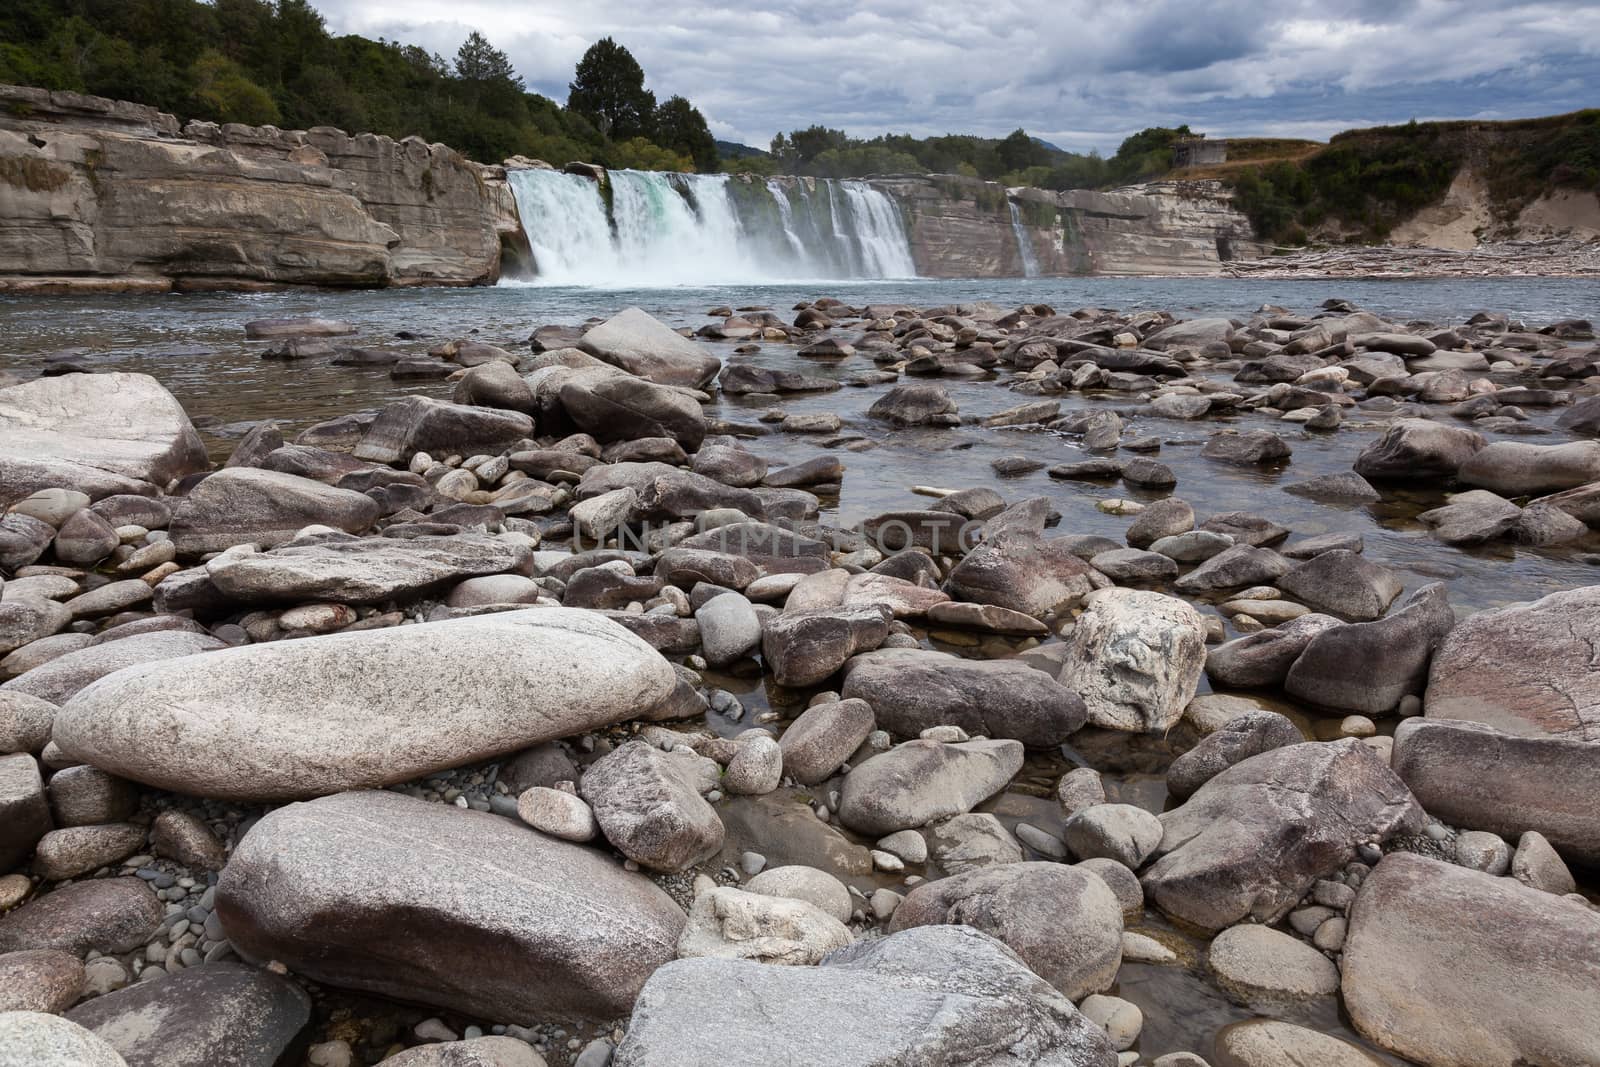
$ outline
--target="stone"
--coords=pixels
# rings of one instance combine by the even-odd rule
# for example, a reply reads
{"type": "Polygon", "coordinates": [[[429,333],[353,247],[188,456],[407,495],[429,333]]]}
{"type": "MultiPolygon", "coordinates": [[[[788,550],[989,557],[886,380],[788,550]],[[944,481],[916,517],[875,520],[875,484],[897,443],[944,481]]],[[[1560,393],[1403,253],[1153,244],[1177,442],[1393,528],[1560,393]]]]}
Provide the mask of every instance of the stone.
{"type": "Polygon", "coordinates": [[[1021,768],[1024,749],[1019,742],[1008,740],[982,740],[951,744],[912,739],[857,765],[843,780],[838,807],[839,820],[851,830],[873,837],[925,825],[937,819],[968,812],[978,803],[1000,791],[1021,768]]]}
{"type": "Polygon", "coordinates": [[[896,909],[889,929],[893,932],[935,924],[960,924],[975,928],[1001,941],[1062,994],[1074,1000],[1110,989],[1121,964],[1122,918],[1120,904],[1105,883],[1088,872],[1057,863],[1021,862],[973,870],[916,886],[896,909]]]}
{"type": "Polygon", "coordinates": [[[1314,635],[1289,670],[1283,687],[1289,695],[1323,707],[1372,715],[1388,714],[1404,696],[1422,693],[1432,653],[1456,622],[1442,583],[1433,583],[1415,591],[1385,618],[1330,628],[1314,635]]]}
{"type": "Polygon", "coordinates": [[[642,1067],[669,1062],[678,1067],[705,1067],[772,1062],[777,1056],[796,1064],[826,1063],[836,1067],[885,1067],[900,1063],[1058,1064],[1062,1067],[1114,1067],[1117,1061],[1106,1036],[1073,1008],[1069,1000],[1030,970],[1003,944],[970,927],[937,925],[903,930],[884,938],[854,943],[815,968],[771,967],[745,961],[700,958],[676,961],[656,972],[643,991],[611,1067],[642,1067]]]}
{"type": "Polygon", "coordinates": [[[463,533],[450,536],[421,536],[413,538],[372,537],[289,544],[266,552],[225,554],[207,563],[204,570],[215,588],[230,599],[248,602],[280,602],[331,601],[349,604],[369,604],[426,593],[470,577],[524,569],[532,555],[526,545],[490,535],[463,533]]]}
{"type": "Polygon", "coordinates": [[[1506,733],[1534,737],[1552,736],[1592,742],[1600,740],[1600,680],[1595,669],[1600,636],[1600,588],[1586,587],[1553,593],[1537,601],[1476,613],[1456,625],[1441,641],[1431,663],[1423,710],[1428,717],[1480,722],[1506,733]]]}
{"type": "Polygon", "coordinates": [[[1284,624],[1232,640],[1208,651],[1205,670],[1213,685],[1240,688],[1274,687],[1282,685],[1295,661],[1317,635],[1342,625],[1340,621],[1328,615],[1313,613],[1300,616],[1284,624]]]}
{"type": "Polygon", "coordinates": [[[1057,797],[1065,814],[1070,816],[1085,808],[1106,802],[1106,792],[1099,772],[1091,767],[1078,767],[1064,774],[1057,785],[1057,797]]]}
{"type": "Polygon", "coordinates": [[[112,1046],[76,1024],[54,1015],[27,1011],[0,1011],[0,1067],[130,1067],[112,1046]]]}
{"type": "Polygon", "coordinates": [[[37,844],[33,865],[36,873],[48,880],[55,881],[76,877],[113,864],[137,852],[144,846],[146,833],[142,826],[124,823],[92,826],[77,826],[53,830],[44,835],[37,844]]]}
{"type": "Polygon", "coordinates": [[[0,691],[19,693],[62,705],[78,692],[103,677],[128,667],[192,655],[225,647],[223,643],[207,634],[177,629],[137,634],[62,654],[1,685],[0,691]]]}
{"type": "Polygon", "coordinates": [[[56,705],[24,693],[0,689],[0,755],[11,753],[38,753],[48,743],[57,709],[56,705]]]}
{"type": "Polygon", "coordinates": [[[605,838],[629,859],[658,871],[681,871],[718,853],[724,841],[724,826],[687,771],[685,758],[675,753],[665,753],[641,741],[629,741],[585,769],[578,791],[591,806],[605,838]]]}
{"type": "Polygon", "coordinates": [[[1074,868],[1086,871],[1101,879],[1118,899],[1125,924],[1141,920],[1144,914],[1144,895],[1137,875],[1123,864],[1109,858],[1092,858],[1075,864],[1074,868]]]}
{"type": "Polygon", "coordinates": [[[168,809],[157,816],[151,828],[151,845],[156,854],[168,857],[191,869],[203,871],[220,871],[227,861],[223,844],[203,821],[196,816],[178,809],[168,809]]]}
{"type": "Polygon", "coordinates": [[[968,871],[994,866],[1020,863],[1023,859],[1022,850],[1017,840],[997,817],[989,813],[966,813],[935,821],[928,826],[926,833],[932,858],[947,875],[957,875],[968,871]]]}
{"type": "Polygon", "coordinates": [[[758,795],[773,792],[781,781],[784,769],[781,749],[777,741],[765,733],[753,732],[739,740],[737,748],[724,773],[723,782],[724,791],[732,795],[758,795]]]}
{"type": "Polygon", "coordinates": [[[1203,457],[1221,462],[1242,466],[1264,465],[1289,458],[1293,449],[1278,435],[1266,430],[1254,430],[1244,431],[1222,430],[1210,436],[1200,452],[1203,457]]]}
{"type": "Polygon", "coordinates": [[[1381,495],[1361,474],[1352,471],[1333,474],[1321,475],[1281,487],[1284,492],[1325,503],[1349,505],[1375,503],[1382,499],[1381,495]]]}
{"type": "Polygon", "coordinates": [[[643,438],[666,438],[676,442],[687,452],[697,451],[704,439],[706,431],[705,416],[700,404],[691,393],[630,376],[614,375],[577,378],[566,382],[558,389],[560,406],[573,425],[604,443],[635,440],[643,438]]]}
{"type": "Polygon", "coordinates": [[[1180,592],[1198,594],[1246,586],[1272,583],[1288,572],[1294,564],[1275,551],[1246,544],[1237,544],[1208,558],[1192,571],[1177,579],[1173,587],[1180,592]]]}
{"type": "Polygon", "coordinates": [[[1094,993],[1080,1004],[1080,1011],[1092,1022],[1104,1029],[1113,1047],[1122,1050],[1129,1049],[1136,1042],[1143,1027],[1143,1012],[1133,1003],[1122,998],[1094,993]]]}
{"type": "Polygon", "coordinates": [[[797,865],[764,868],[744,885],[746,892],[802,901],[809,904],[841,923],[849,922],[854,910],[854,903],[849,891],[839,879],[826,872],[813,867],[797,865]]]}
{"type": "Polygon", "coordinates": [[[811,785],[824,781],[841,767],[877,727],[873,707],[862,699],[843,699],[809,707],[778,738],[784,770],[800,784],[811,785]]]}
{"type": "MultiPolygon", "coordinates": [[[[951,571],[944,588],[955,599],[996,606],[1038,617],[1064,604],[1075,603],[1094,588],[1091,567],[1073,552],[1070,542],[1065,538],[1046,539],[1030,526],[1007,526],[988,530],[984,541],[964,557],[951,571]]],[[[1038,529],[1043,530],[1043,515],[1038,516],[1038,529]]]]}
{"type": "Polygon", "coordinates": [[[638,307],[630,307],[584,332],[578,343],[579,349],[611,365],[658,384],[704,389],[716,377],[722,366],[721,361],[705,347],[685,338],[638,307]]]}
{"type": "Polygon", "coordinates": [[[106,583],[71,599],[65,605],[75,618],[92,618],[136,609],[148,604],[153,596],[152,587],[140,578],[106,583]]]}
{"type": "Polygon", "coordinates": [[[452,403],[422,396],[411,396],[385,406],[351,453],[355,459],[388,464],[406,461],[420,451],[435,455],[488,453],[496,454],[533,435],[534,420],[521,412],[452,403]]]}
{"type": "Polygon", "coordinates": [[[1575,862],[1600,866],[1600,814],[1587,799],[1600,784],[1600,761],[1595,760],[1594,742],[1570,737],[1519,736],[1476,722],[1428,717],[1406,719],[1394,729],[1393,768],[1429,812],[1453,825],[1512,838],[1535,829],[1575,862]]]}
{"type": "Polygon", "coordinates": [[[1289,935],[1262,925],[1242,924],[1223,930],[1210,944],[1207,955],[1208,967],[1222,989],[1233,998],[1249,1006],[1299,1001],[1337,993],[1340,981],[1338,968],[1319,951],[1289,935]]]}
{"type": "Polygon", "coordinates": [[[834,674],[854,655],[878,648],[888,636],[891,613],[887,607],[872,605],[861,607],[783,613],[769,617],[763,622],[762,657],[778,685],[801,687],[816,685],[834,674]]]}
{"type": "MultiPolygon", "coordinates": [[[[74,956],[58,949],[48,948],[0,953],[0,1015],[11,1012],[36,1012],[50,1014],[60,1014],[72,1006],[83,992],[85,979],[83,963],[74,956]]],[[[0,1060],[5,1054],[0,1049],[0,1060]]]]}
{"type": "Polygon", "coordinates": [[[957,406],[943,386],[931,383],[909,383],[894,386],[874,403],[868,411],[869,417],[888,421],[901,426],[918,426],[938,422],[944,417],[957,414],[957,406]]]}
{"type": "Polygon", "coordinates": [[[1513,879],[1531,888],[1556,895],[1576,894],[1577,888],[1573,876],[1547,839],[1540,833],[1531,830],[1522,834],[1513,853],[1510,870],[1513,879]]]}
{"type": "MultiPolygon", "coordinates": [[[[460,1041],[449,1041],[418,1046],[379,1061],[385,1067],[546,1067],[547,1060],[525,1041],[509,1036],[483,1036],[460,1041]]],[[[574,1067],[596,1067],[580,1056],[574,1063],[574,1067]]],[[[599,1042],[608,1053],[610,1045],[599,1042]]],[[[599,1061],[598,1067],[604,1067],[604,1061],[599,1061]]],[[[318,1067],[314,1057],[311,1065],[318,1067]]]]}
{"type": "Polygon", "coordinates": [[[1199,530],[1194,530],[1182,534],[1160,538],[1149,546],[1150,551],[1157,552],[1179,562],[1202,562],[1225,551],[1234,545],[1234,539],[1228,535],[1199,530]]]}
{"type": "Polygon", "coordinates": [[[1448,545],[1471,545],[1499,539],[1511,533],[1521,522],[1523,510],[1502,497],[1484,490],[1472,490],[1451,495],[1446,505],[1419,513],[1417,520],[1431,529],[1434,537],[1448,545]]]}
{"type": "Polygon", "coordinates": [[[30,516],[58,528],[73,515],[91,505],[91,499],[88,494],[64,488],[48,488],[40,490],[17,501],[9,507],[11,512],[30,516]]]}
{"type": "Polygon", "coordinates": [[[1385,761],[1359,739],[1333,742],[1295,744],[1250,757],[1210,779],[1182,805],[1160,816],[1165,831],[1154,860],[1141,879],[1147,897],[1169,916],[1204,930],[1218,930],[1247,919],[1270,924],[1287,914],[1316,881],[1335,872],[1354,859],[1361,844],[1386,841],[1395,832],[1420,830],[1423,810],[1385,761]]]}
{"type": "Polygon", "coordinates": [[[1136,548],[1148,548],[1160,539],[1180,535],[1194,529],[1195,515],[1192,506],[1180,499],[1170,497],[1150,503],[1130,526],[1125,536],[1128,544],[1136,548]]]}
{"type": "Polygon", "coordinates": [[[52,776],[47,791],[55,824],[61,827],[85,826],[123,821],[134,815],[139,808],[139,791],[132,783],[90,766],[79,766],[63,769],[52,776]]]}
{"type": "Polygon", "coordinates": [[[52,830],[54,825],[38,763],[28,752],[0,756],[0,872],[8,872],[31,854],[39,840],[52,830]]]}
{"type": "Polygon", "coordinates": [[[928,622],[942,626],[974,629],[1011,636],[1024,636],[1043,637],[1049,633],[1048,627],[1032,616],[994,605],[953,602],[932,604],[927,613],[928,622]]]}
{"type": "Polygon", "coordinates": [[[552,788],[536,786],[523,791],[517,798],[516,810],[519,817],[530,826],[559,839],[577,842],[587,842],[598,836],[599,828],[593,811],[585,801],[573,794],[552,788]]]}
{"type": "Polygon", "coordinates": [[[1163,830],[1161,821],[1148,811],[1131,804],[1108,804],[1089,805],[1067,818],[1063,839],[1074,856],[1081,860],[1096,858],[1112,859],[1136,871],[1161,843],[1163,830]]]}
{"type": "Polygon", "coordinates": [[[1166,779],[1169,796],[1181,800],[1190,796],[1208,781],[1237,763],[1261,753],[1305,741],[1299,728],[1287,717],[1272,711],[1259,710],[1246,712],[1228,720],[1222,727],[1206,735],[1193,748],[1179,756],[1168,768],[1166,779]]]}
{"type": "Polygon", "coordinates": [[[112,527],[94,511],[84,510],[78,512],[64,522],[56,534],[53,547],[57,562],[68,565],[91,566],[106,558],[117,546],[120,540],[112,527]]]}
{"type": "Polygon", "coordinates": [[[180,404],[152,376],[112,372],[44,377],[0,389],[0,506],[8,505],[43,489],[67,487],[95,498],[118,494],[150,495],[150,485],[161,486],[208,466],[205,448],[180,404]]]}
{"type": "Polygon", "coordinates": [[[73,617],[72,610],[54,601],[29,597],[15,597],[0,601],[0,655],[8,654],[23,646],[58,633],[70,623],[73,617]]]}
{"type": "Polygon", "coordinates": [[[1482,831],[1467,830],[1458,833],[1454,846],[1454,859],[1459,865],[1497,876],[1508,874],[1511,865],[1512,849],[1499,835],[1482,831]]]}
{"type": "Polygon", "coordinates": [[[1163,554],[1131,548],[1101,552],[1090,559],[1090,565],[1114,582],[1156,582],[1177,577],[1179,568],[1176,562],[1163,554]]]}
{"type": "Polygon", "coordinates": [[[184,969],[157,982],[142,982],[88,1001],[67,1013],[67,1018],[100,1037],[117,1050],[130,1067],[209,1067],[223,1063],[269,1067],[296,1048],[311,1019],[311,999],[299,986],[271,972],[230,962],[218,962],[184,969]]]}
{"type": "Polygon", "coordinates": [[[217,887],[216,914],[235,949],[248,960],[279,960],[296,973],[321,983],[491,1018],[528,1019],[558,1015],[608,1020],[628,1011],[648,975],[671,958],[685,917],[671,899],[642,876],[630,875],[593,850],[547,837],[500,816],[415,800],[392,792],[351,792],[276,809],[261,819],[239,843],[217,887]],[[425,925],[426,938],[397,932],[398,915],[425,925]]]}
{"type": "Polygon", "coordinates": [[[59,949],[80,957],[92,950],[104,953],[122,953],[144,946],[164,917],[163,905],[147,882],[130,876],[83,881],[53,890],[0,917],[0,952],[48,948],[59,949]]]}
{"type": "Polygon", "coordinates": [[[290,474],[247,467],[234,467],[207,476],[174,509],[170,533],[179,555],[195,556],[249,543],[269,549],[292,539],[299,530],[310,525],[330,526],[355,535],[373,526],[380,510],[371,496],[290,474]]]}
{"type": "MultiPolygon", "coordinates": [[[[1216,1035],[1215,1046],[1222,1063],[1235,1067],[1382,1067],[1382,1063],[1353,1044],[1314,1030],[1273,1019],[1253,1019],[1223,1027],[1216,1035]]],[[[1156,1067],[1203,1067],[1203,1062],[1166,1064],[1164,1058],[1156,1060],[1156,1067]]]]}
{"type": "Polygon", "coordinates": [[[1456,476],[1461,482],[1507,496],[1550,493],[1582,486],[1600,479],[1600,442],[1582,441],[1556,445],[1535,445],[1521,442],[1495,441],[1475,453],[1460,466],[1456,476]]]}
{"type": "Polygon", "coordinates": [[[1289,571],[1276,582],[1279,588],[1317,611],[1353,621],[1368,621],[1379,618],[1403,590],[1403,583],[1395,572],[1352,551],[1336,549],[1319,554],[1289,571]]]}
{"type": "Polygon", "coordinates": [[[1090,595],[1072,633],[1071,646],[1060,674],[1060,684],[1082,696],[1090,724],[1124,731],[1162,733],[1176,723],[1195,693],[1205,661],[1205,626],[1198,612],[1183,601],[1154,592],[1109,588],[1090,595]]]}
{"type": "Polygon", "coordinates": [[[1382,435],[1359,454],[1354,465],[1354,472],[1370,481],[1409,482],[1436,482],[1453,478],[1460,467],[1486,444],[1484,438],[1476,432],[1421,419],[1406,418],[1395,421],[1382,435]]]}
{"type": "Polygon", "coordinates": [[[901,737],[915,737],[933,725],[956,725],[971,735],[1016,739],[1029,747],[1048,748],[1059,745],[1085,723],[1085,705],[1075,692],[1043,673],[1014,660],[970,660],[923,649],[885,649],[855,657],[846,664],[842,696],[864,700],[871,706],[877,726],[901,737]]]}
{"type": "Polygon", "coordinates": [[[1600,968],[1600,915],[1582,904],[1522,886],[1516,882],[1404,852],[1387,854],[1362,884],[1351,912],[1343,956],[1342,999],[1356,1030],[1380,1047],[1433,1067],[1526,1063],[1574,1064],[1600,1062],[1600,1033],[1589,1023],[1600,1011],[1600,984],[1592,979],[1600,968]]]}
{"type": "Polygon", "coordinates": [[[227,799],[290,799],[401,781],[629,718],[665,698],[677,683],[670,666],[644,642],[593,612],[542,607],[422,625],[343,633],[248,646],[123,671],[78,694],[57,714],[53,739],[68,754],[127,778],[175,791],[227,799]]]}
{"type": "Polygon", "coordinates": [[[708,664],[714,667],[724,666],[745,657],[760,645],[762,636],[762,623],[751,602],[742,594],[730,591],[711,598],[694,613],[699,624],[703,653],[708,664]]]}
{"type": "Polygon", "coordinates": [[[705,957],[805,966],[815,965],[831,952],[847,947],[854,938],[840,920],[802,899],[763,894],[725,886],[711,889],[696,897],[677,945],[679,958],[705,957]]]}

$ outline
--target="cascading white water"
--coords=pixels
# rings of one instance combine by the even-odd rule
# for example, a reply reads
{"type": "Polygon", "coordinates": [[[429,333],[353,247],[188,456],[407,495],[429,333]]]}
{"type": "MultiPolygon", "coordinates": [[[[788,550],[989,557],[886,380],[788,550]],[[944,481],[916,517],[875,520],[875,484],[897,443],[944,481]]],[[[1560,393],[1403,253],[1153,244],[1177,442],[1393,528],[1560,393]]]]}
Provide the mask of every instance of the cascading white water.
{"type": "Polygon", "coordinates": [[[915,268],[899,210],[886,194],[865,182],[818,179],[823,196],[813,196],[806,181],[796,182],[794,196],[777,178],[760,185],[733,186],[728,176],[610,170],[610,207],[597,181],[549,170],[516,170],[508,176],[533,253],[538,283],[639,288],[683,285],[744,284],[786,280],[915,277],[915,268]]]}
{"type": "Polygon", "coordinates": [[[1017,243],[1024,277],[1033,278],[1039,276],[1039,269],[1037,259],[1030,236],[1023,222],[1019,208],[1016,202],[1008,199],[1012,227],[1017,243]]]}

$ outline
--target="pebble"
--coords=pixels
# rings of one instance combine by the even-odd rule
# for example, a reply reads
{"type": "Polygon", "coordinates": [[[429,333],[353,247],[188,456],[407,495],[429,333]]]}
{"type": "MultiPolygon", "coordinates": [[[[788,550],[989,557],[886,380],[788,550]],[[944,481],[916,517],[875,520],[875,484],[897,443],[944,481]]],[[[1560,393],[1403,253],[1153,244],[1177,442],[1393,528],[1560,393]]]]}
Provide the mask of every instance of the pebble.
{"type": "Polygon", "coordinates": [[[740,866],[746,877],[752,877],[762,871],[767,865],[767,857],[752,851],[746,851],[740,855],[740,866]]]}
{"type": "Polygon", "coordinates": [[[1178,958],[1176,953],[1155,939],[1132,931],[1124,931],[1121,938],[1123,961],[1154,964],[1166,964],[1176,962],[1178,958]]]}
{"type": "Polygon", "coordinates": [[[1028,823],[1018,823],[1014,829],[1015,836],[1024,845],[1040,855],[1055,861],[1066,861],[1068,854],[1066,846],[1060,839],[1046,831],[1028,823]]]}
{"type": "Polygon", "coordinates": [[[1079,1005],[1079,1010],[1091,1021],[1105,1030],[1114,1048],[1120,1052],[1128,1049],[1137,1041],[1143,1025],[1142,1011],[1133,1003],[1118,997],[1100,994],[1092,994],[1079,1005]]]}
{"type": "Polygon", "coordinates": [[[904,871],[904,863],[900,857],[886,851],[874,849],[869,852],[875,869],[891,873],[898,873],[904,871]]]}
{"type": "Polygon", "coordinates": [[[870,904],[873,914],[878,921],[885,922],[889,920],[904,898],[899,894],[886,888],[880,888],[875,890],[870,899],[870,904]]]}
{"type": "Polygon", "coordinates": [[[928,854],[926,839],[917,830],[902,830],[885,836],[876,843],[878,849],[897,857],[906,863],[921,864],[926,862],[928,854]]]}

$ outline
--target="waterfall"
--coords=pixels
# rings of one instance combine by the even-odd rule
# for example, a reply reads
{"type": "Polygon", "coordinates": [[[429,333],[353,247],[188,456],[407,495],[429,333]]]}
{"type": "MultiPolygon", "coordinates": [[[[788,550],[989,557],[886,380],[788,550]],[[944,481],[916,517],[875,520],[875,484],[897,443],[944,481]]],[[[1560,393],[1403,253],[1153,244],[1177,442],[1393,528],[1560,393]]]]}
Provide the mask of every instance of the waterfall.
{"type": "Polygon", "coordinates": [[[1018,205],[1015,201],[1008,199],[1012,227],[1018,246],[1024,277],[1032,278],[1040,275],[1037,259],[1029,233],[1024,225],[1018,205]]]}
{"type": "Polygon", "coordinates": [[[735,183],[729,176],[614,170],[609,172],[609,202],[599,183],[585,177],[547,170],[514,170],[508,177],[534,256],[536,280],[545,284],[644,288],[684,285],[743,284],[791,280],[915,277],[915,269],[899,209],[887,195],[866,182],[817,179],[817,196],[804,179],[793,183],[794,193],[778,178],[757,184],[735,183]]]}

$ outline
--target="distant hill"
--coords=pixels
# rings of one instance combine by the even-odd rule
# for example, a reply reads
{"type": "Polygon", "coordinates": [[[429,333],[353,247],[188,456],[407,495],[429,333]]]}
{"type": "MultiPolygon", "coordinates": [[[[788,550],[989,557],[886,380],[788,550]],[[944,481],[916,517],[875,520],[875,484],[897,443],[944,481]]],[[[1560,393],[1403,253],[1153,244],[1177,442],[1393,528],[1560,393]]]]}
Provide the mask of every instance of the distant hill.
{"type": "Polygon", "coordinates": [[[725,159],[770,158],[770,153],[762,149],[740,143],[721,140],[717,140],[715,144],[719,155],[725,159]]]}

